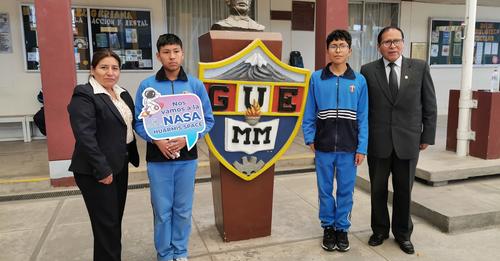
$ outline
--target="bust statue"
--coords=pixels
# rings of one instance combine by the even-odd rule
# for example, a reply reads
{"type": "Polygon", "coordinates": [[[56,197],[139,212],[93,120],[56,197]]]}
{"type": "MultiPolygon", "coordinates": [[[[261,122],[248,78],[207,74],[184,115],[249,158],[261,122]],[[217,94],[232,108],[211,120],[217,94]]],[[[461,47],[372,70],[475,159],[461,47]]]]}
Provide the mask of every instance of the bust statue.
{"type": "Polygon", "coordinates": [[[218,21],[218,22],[212,25],[211,30],[220,30],[243,31],[263,31],[265,28],[265,26],[259,24],[249,17],[248,14],[251,4],[252,0],[224,0],[230,9],[230,15],[226,19],[218,21]]]}

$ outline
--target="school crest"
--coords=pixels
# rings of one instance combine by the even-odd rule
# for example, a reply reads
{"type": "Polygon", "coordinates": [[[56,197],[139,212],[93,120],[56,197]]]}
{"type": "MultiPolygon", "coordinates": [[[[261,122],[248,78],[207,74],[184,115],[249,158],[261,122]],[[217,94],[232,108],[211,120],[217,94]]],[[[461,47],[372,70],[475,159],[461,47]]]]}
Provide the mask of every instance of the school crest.
{"type": "Polygon", "coordinates": [[[225,167],[244,180],[249,181],[255,178],[272,166],[291,144],[299,130],[305,105],[310,75],[309,70],[290,66],[282,62],[272,54],[260,39],[256,39],[244,49],[233,56],[217,62],[199,64],[199,77],[204,83],[209,95],[215,120],[215,125],[206,137],[207,144],[211,152],[225,167]]]}

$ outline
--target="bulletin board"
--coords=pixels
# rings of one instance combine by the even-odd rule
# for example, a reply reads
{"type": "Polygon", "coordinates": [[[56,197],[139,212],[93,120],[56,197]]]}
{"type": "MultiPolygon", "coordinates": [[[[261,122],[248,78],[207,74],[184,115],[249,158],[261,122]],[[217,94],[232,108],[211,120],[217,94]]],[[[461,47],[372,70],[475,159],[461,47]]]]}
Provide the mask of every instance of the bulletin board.
{"type": "MultiPolygon", "coordinates": [[[[428,59],[430,65],[462,65],[462,56],[464,41],[462,38],[464,31],[461,25],[464,21],[457,19],[443,19],[431,18],[430,21],[428,59]]],[[[484,65],[499,64],[500,22],[490,21],[477,21],[475,27],[475,32],[474,55],[473,64],[478,65],[484,65]]]]}
{"type": "MultiPolygon", "coordinates": [[[[76,66],[76,70],[90,70],[90,59],[89,40],[88,29],[87,8],[71,8],[72,16],[72,26],[74,45],[74,50],[76,66]]],[[[37,38],[37,29],[35,8],[33,4],[27,4],[25,5],[21,5],[22,19],[22,27],[24,35],[25,64],[28,71],[40,69],[39,54],[37,38]]]]}
{"type": "Polygon", "coordinates": [[[151,16],[149,11],[137,10],[97,9],[90,7],[90,21],[93,51],[105,48],[111,49],[120,56],[122,63],[122,70],[152,70],[152,55],[151,16]]]}
{"type": "MultiPolygon", "coordinates": [[[[119,55],[122,61],[122,70],[152,70],[152,48],[151,25],[151,16],[150,11],[83,7],[74,7],[71,9],[72,15],[72,23],[74,44],[75,64],[77,70],[90,70],[91,55],[96,51],[100,49],[109,48],[119,55]]],[[[21,4],[23,34],[24,32],[26,70],[31,71],[40,70],[39,53],[37,40],[35,8],[33,4],[21,4]]]]}

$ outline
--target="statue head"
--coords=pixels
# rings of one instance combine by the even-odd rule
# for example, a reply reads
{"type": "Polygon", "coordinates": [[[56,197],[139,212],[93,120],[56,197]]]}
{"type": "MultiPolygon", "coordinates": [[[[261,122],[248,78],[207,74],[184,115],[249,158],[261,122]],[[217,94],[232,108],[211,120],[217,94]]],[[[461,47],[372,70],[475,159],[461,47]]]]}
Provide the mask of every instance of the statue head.
{"type": "Polygon", "coordinates": [[[230,9],[230,13],[234,15],[240,15],[244,16],[248,15],[248,13],[250,9],[251,3],[253,1],[249,0],[225,0],[226,4],[228,5],[230,9]]]}
{"type": "Polygon", "coordinates": [[[251,6],[252,0],[225,0],[225,3],[229,6],[230,12],[230,16],[225,19],[219,21],[212,25],[211,30],[220,30],[243,31],[264,31],[265,26],[259,24],[249,17],[248,15],[251,6]]]}

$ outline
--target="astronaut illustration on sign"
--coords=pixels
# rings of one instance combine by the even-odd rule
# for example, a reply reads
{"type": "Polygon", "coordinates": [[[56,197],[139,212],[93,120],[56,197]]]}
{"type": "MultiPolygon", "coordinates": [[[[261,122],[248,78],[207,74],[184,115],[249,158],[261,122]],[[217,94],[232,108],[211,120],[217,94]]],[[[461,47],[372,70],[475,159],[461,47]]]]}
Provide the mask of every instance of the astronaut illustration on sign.
{"type": "Polygon", "coordinates": [[[142,94],[143,98],[143,109],[140,115],[139,114],[139,119],[142,119],[158,112],[163,107],[154,100],[161,96],[159,92],[152,88],[149,87],[144,90],[142,94]]]}

